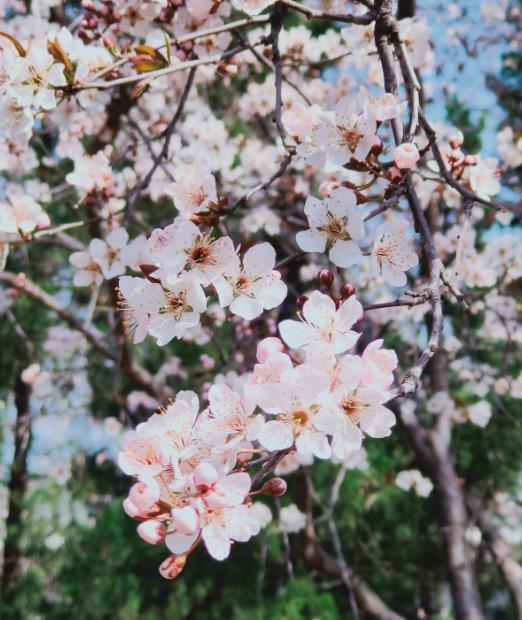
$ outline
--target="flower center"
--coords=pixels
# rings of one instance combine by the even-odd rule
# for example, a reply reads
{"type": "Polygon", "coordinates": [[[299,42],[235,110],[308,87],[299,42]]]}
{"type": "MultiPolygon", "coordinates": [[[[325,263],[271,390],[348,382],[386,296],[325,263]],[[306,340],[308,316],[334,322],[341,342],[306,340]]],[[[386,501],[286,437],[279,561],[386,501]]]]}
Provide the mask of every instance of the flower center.
{"type": "Polygon", "coordinates": [[[354,127],[338,126],[340,134],[339,145],[346,146],[353,152],[356,148],[362,136],[358,130],[354,127]]]}
{"type": "Polygon", "coordinates": [[[185,292],[176,294],[170,293],[166,294],[167,299],[165,304],[159,309],[159,314],[169,314],[173,315],[175,319],[179,319],[183,312],[185,308],[185,292]]]}
{"type": "Polygon", "coordinates": [[[307,412],[303,410],[297,410],[292,413],[292,421],[295,425],[303,427],[306,425],[309,419],[309,416],[307,412]]]}

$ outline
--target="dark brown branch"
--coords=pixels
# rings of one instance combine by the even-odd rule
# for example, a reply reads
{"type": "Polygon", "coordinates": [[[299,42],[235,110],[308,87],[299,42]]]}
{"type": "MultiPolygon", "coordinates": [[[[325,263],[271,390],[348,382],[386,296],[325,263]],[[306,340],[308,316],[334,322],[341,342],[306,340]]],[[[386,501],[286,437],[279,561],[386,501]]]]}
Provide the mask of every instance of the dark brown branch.
{"type": "Polygon", "coordinates": [[[0,583],[0,592],[3,600],[8,601],[12,592],[11,588],[19,575],[22,556],[19,543],[21,535],[23,502],[27,489],[27,458],[30,446],[31,436],[30,399],[31,387],[21,379],[23,367],[18,370],[15,382],[14,393],[16,416],[14,427],[14,456],[12,461],[8,486],[8,510],[6,522],[6,537],[4,549],[4,555],[3,570],[0,583]]]}
{"type": "MultiPolygon", "coordinates": [[[[52,311],[70,327],[81,333],[94,348],[105,357],[119,364],[118,356],[111,347],[105,344],[103,334],[98,334],[91,328],[86,327],[67,309],[62,306],[50,295],[29,280],[8,272],[0,272],[0,283],[10,286],[27,295],[52,311]]],[[[135,385],[153,395],[161,400],[172,396],[170,390],[161,391],[156,387],[152,375],[143,367],[133,361],[130,365],[123,367],[125,374],[135,385]]]]}
{"type": "Polygon", "coordinates": [[[145,176],[131,192],[127,199],[124,211],[124,220],[127,224],[133,206],[143,190],[148,187],[157,169],[162,164],[163,160],[167,158],[171,139],[177,124],[183,114],[185,106],[187,100],[194,81],[196,70],[196,66],[190,69],[186,83],[176,110],[164,133],[164,140],[162,148],[155,158],[151,167],[145,176]]]}
{"type": "Polygon", "coordinates": [[[491,514],[481,506],[480,501],[476,500],[469,500],[468,505],[477,525],[481,531],[485,542],[494,558],[510,591],[516,606],[519,620],[522,620],[522,567],[514,558],[510,548],[504,541],[493,523],[491,514]]]}

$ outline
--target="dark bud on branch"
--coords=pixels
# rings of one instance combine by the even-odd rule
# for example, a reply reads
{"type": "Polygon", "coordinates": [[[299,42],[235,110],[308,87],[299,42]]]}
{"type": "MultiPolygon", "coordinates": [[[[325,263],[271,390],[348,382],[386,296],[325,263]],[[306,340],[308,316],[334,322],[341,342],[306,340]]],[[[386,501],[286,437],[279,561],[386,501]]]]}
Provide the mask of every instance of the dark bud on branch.
{"type": "Polygon", "coordinates": [[[317,277],[319,282],[329,290],[333,284],[334,280],[334,274],[330,270],[326,269],[321,269],[319,272],[317,277]]]}
{"type": "Polygon", "coordinates": [[[298,312],[299,311],[301,311],[308,298],[306,295],[299,295],[296,300],[296,304],[298,312]]]}
{"type": "Polygon", "coordinates": [[[260,490],[259,493],[269,496],[278,497],[282,496],[286,493],[287,489],[287,485],[286,481],[281,478],[275,477],[267,481],[260,490]]]}
{"type": "Polygon", "coordinates": [[[345,300],[355,294],[356,290],[353,284],[352,284],[348,282],[344,284],[341,287],[339,292],[342,299],[345,300]]]}
{"type": "Polygon", "coordinates": [[[159,567],[159,571],[162,576],[167,579],[173,579],[177,577],[182,571],[186,563],[187,558],[187,554],[176,556],[171,556],[164,560],[159,567]]]}

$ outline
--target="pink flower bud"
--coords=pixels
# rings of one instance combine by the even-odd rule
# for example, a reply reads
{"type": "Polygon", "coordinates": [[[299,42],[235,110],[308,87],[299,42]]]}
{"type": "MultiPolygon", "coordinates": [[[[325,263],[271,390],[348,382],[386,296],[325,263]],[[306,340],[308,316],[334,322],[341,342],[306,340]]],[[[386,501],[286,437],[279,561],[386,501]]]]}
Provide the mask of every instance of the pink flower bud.
{"type": "Polygon", "coordinates": [[[354,295],[356,290],[353,284],[352,284],[348,282],[344,284],[341,287],[339,292],[342,298],[343,299],[347,299],[353,295],[354,295]]]}
{"type": "Polygon", "coordinates": [[[210,356],[206,354],[202,354],[199,359],[202,365],[205,369],[209,371],[214,369],[216,364],[214,359],[210,356]]]}
{"type": "Polygon", "coordinates": [[[270,356],[276,353],[282,352],[284,348],[282,341],[278,338],[274,337],[268,337],[259,342],[256,353],[257,359],[260,363],[264,363],[270,356]]]}
{"type": "Polygon", "coordinates": [[[449,143],[452,149],[457,149],[462,146],[464,141],[464,137],[461,131],[457,131],[456,133],[452,135],[449,139],[449,143]]]}
{"type": "Polygon", "coordinates": [[[157,521],[153,520],[148,520],[143,522],[138,526],[137,531],[140,537],[148,543],[151,544],[157,544],[163,540],[166,534],[166,530],[163,524],[157,521]]]}
{"type": "Polygon", "coordinates": [[[199,527],[199,517],[193,506],[184,506],[186,507],[172,509],[171,514],[174,527],[182,534],[189,535],[193,534],[199,527]]]}
{"type": "Polygon", "coordinates": [[[378,155],[383,152],[384,146],[384,145],[382,141],[379,137],[380,136],[375,135],[374,137],[373,135],[373,141],[374,143],[372,147],[370,152],[376,155],[378,155]]]}
{"type": "Polygon", "coordinates": [[[158,507],[156,503],[160,498],[159,490],[140,482],[133,485],[130,490],[128,496],[123,503],[123,508],[128,515],[133,518],[139,517],[144,518],[148,517],[150,514],[158,511],[158,507]]]}
{"type": "Polygon", "coordinates": [[[386,178],[393,182],[401,179],[403,175],[400,169],[395,166],[391,166],[387,171],[386,174],[386,178]]]}
{"type": "Polygon", "coordinates": [[[278,477],[274,477],[267,481],[260,490],[260,493],[270,496],[279,497],[285,494],[287,490],[287,485],[286,481],[278,477]]]}
{"type": "Polygon", "coordinates": [[[420,159],[420,155],[417,148],[415,144],[411,143],[403,143],[396,148],[394,156],[394,161],[399,169],[411,169],[416,163],[420,159]]]}
{"type": "Polygon", "coordinates": [[[326,269],[321,269],[319,272],[317,277],[319,282],[324,286],[328,288],[329,289],[332,285],[334,281],[334,275],[330,270],[326,269]]]}
{"type": "Polygon", "coordinates": [[[213,485],[218,481],[218,474],[215,468],[208,463],[202,462],[194,469],[193,476],[194,483],[199,492],[204,492],[213,487],[213,485]]]}
{"type": "Polygon", "coordinates": [[[162,576],[167,579],[173,579],[177,577],[182,571],[186,563],[187,558],[187,554],[183,554],[176,556],[171,556],[164,560],[160,566],[159,571],[162,576]]]}
{"type": "Polygon", "coordinates": [[[308,298],[306,295],[299,295],[296,300],[296,304],[298,312],[299,311],[301,311],[308,298]]]}

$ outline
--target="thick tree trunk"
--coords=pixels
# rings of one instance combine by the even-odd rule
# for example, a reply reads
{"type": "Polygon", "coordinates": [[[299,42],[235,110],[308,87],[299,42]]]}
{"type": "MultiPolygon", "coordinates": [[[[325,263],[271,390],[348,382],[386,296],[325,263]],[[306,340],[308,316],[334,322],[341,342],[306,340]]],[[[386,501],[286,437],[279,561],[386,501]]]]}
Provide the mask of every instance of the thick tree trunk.
{"type": "Polygon", "coordinates": [[[30,386],[22,381],[21,372],[17,376],[14,391],[15,395],[16,417],[14,429],[14,454],[8,486],[9,499],[6,526],[7,531],[4,549],[3,568],[0,584],[0,593],[2,598],[6,598],[6,594],[10,585],[15,581],[19,573],[21,556],[19,541],[20,535],[23,501],[27,488],[27,458],[31,437],[31,424],[29,403],[31,390],[30,386]]]}
{"type": "Polygon", "coordinates": [[[478,502],[469,501],[470,508],[476,520],[477,525],[481,531],[485,542],[494,558],[510,591],[516,606],[518,619],[522,620],[522,566],[515,560],[509,547],[503,540],[493,522],[491,516],[488,511],[482,508],[478,502]]]}
{"type": "Polygon", "coordinates": [[[416,4],[416,0],[399,0],[398,6],[397,17],[398,19],[409,18],[415,16],[416,4]]]}

